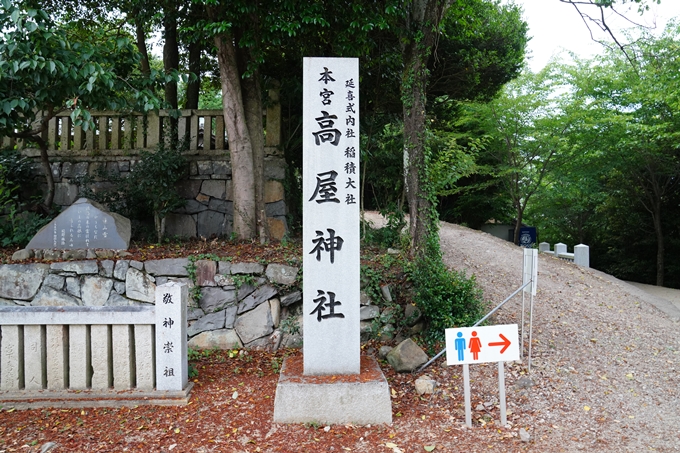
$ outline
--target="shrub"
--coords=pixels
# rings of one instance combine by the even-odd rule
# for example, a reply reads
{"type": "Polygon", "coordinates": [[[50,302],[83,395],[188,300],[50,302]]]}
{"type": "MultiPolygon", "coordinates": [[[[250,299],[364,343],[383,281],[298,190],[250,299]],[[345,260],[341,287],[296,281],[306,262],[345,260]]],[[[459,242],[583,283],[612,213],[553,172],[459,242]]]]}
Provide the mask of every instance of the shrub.
{"type": "Polygon", "coordinates": [[[404,213],[398,210],[396,206],[393,204],[386,209],[380,211],[381,215],[387,218],[387,225],[379,229],[373,229],[366,225],[362,229],[364,232],[364,239],[367,243],[377,245],[383,247],[394,247],[399,245],[403,229],[406,224],[404,217],[404,213]]]}
{"type": "Polygon", "coordinates": [[[410,265],[407,270],[414,289],[414,301],[428,322],[427,328],[424,334],[425,341],[431,345],[444,340],[445,329],[449,328],[472,325],[483,316],[484,304],[481,290],[476,283],[474,276],[469,278],[463,273],[447,269],[442,260],[438,248],[410,265]]]}
{"type": "Polygon", "coordinates": [[[30,159],[21,156],[17,150],[5,150],[0,153],[0,246],[6,247],[11,246],[25,246],[40,228],[49,222],[51,218],[34,212],[24,211],[25,205],[22,201],[21,195],[31,178],[32,163],[30,159]]]}
{"type": "MultiPolygon", "coordinates": [[[[108,174],[100,175],[112,183],[113,189],[94,192],[86,188],[84,195],[106,205],[110,209],[134,220],[144,221],[149,219],[149,213],[153,216],[154,226],[157,239],[160,244],[163,238],[165,227],[165,217],[171,212],[183,206],[187,202],[177,192],[176,185],[182,178],[187,170],[187,161],[183,154],[187,147],[186,141],[182,140],[170,144],[164,139],[159,144],[154,152],[144,150],[140,152],[140,160],[136,163],[127,177],[116,174],[108,174]]],[[[91,182],[86,179],[82,183],[86,185],[91,182]]]]}
{"type": "Polygon", "coordinates": [[[2,247],[17,246],[22,247],[28,244],[38,231],[52,219],[50,217],[27,211],[18,214],[15,206],[11,206],[8,213],[0,223],[0,244],[2,247]]]}

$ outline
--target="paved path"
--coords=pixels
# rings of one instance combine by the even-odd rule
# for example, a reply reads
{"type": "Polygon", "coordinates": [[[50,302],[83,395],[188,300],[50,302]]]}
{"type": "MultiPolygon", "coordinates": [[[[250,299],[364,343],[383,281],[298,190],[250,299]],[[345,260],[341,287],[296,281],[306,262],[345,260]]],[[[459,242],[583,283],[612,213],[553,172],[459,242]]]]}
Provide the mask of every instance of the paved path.
{"type": "MultiPolygon", "coordinates": [[[[634,282],[625,282],[651,295],[656,299],[661,299],[666,302],[664,305],[670,304],[680,312],[680,290],[669,288],[661,287],[634,282]]],[[[657,305],[658,301],[656,303],[652,302],[659,308],[665,311],[662,307],[657,305]]]]}

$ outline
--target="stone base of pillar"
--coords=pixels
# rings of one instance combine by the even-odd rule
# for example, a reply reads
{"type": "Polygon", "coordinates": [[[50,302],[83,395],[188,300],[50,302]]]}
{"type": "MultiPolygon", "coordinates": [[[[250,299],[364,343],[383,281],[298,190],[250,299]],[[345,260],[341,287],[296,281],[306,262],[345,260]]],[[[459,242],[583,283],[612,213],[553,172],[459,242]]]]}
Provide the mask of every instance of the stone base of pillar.
{"type": "Polygon", "coordinates": [[[361,374],[312,376],[303,374],[303,356],[285,358],[276,391],[274,414],[274,423],[354,424],[359,425],[392,423],[392,411],[389,386],[377,362],[371,357],[361,356],[361,374]]]}

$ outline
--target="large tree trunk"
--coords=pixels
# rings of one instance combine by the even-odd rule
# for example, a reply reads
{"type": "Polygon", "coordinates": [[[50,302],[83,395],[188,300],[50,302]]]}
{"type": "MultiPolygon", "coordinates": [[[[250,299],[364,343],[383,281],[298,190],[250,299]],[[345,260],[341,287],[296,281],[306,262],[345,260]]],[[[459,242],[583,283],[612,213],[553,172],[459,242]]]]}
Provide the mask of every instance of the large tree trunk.
{"type": "Polygon", "coordinates": [[[189,71],[195,75],[196,79],[187,83],[186,90],[186,101],[184,107],[186,109],[198,109],[199,101],[201,66],[200,64],[202,47],[200,42],[191,42],[188,47],[189,53],[189,71]]]}
{"type": "Polygon", "coordinates": [[[255,237],[256,231],[256,211],[253,148],[246,120],[241,85],[241,78],[238,68],[236,53],[233,37],[227,33],[215,37],[223,98],[223,109],[231,159],[234,205],[233,225],[234,231],[239,239],[250,239],[255,237]]]}
{"type": "Polygon", "coordinates": [[[251,77],[242,80],[244,108],[246,117],[246,121],[250,137],[253,155],[253,172],[255,192],[256,217],[256,221],[259,237],[261,242],[267,241],[269,237],[268,228],[265,210],[264,191],[264,148],[265,144],[264,135],[264,125],[262,119],[263,108],[261,87],[259,81],[259,72],[256,71],[251,77]]]}
{"type": "Polygon", "coordinates": [[[408,44],[408,49],[404,54],[405,69],[404,82],[408,81],[404,94],[410,97],[410,103],[405,103],[403,108],[404,124],[404,167],[410,218],[411,256],[418,257],[424,252],[432,214],[431,203],[423,186],[423,178],[425,174],[425,121],[426,95],[425,88],[427,80],[426,69],[427,57],[417,50],[418,43],[408,44]]]}
{"type": "MultiPolygon", "coordinates": [[[[177,8],[175,3],[168,3],[164,8],[164,16],[163,20],[164,32],[163,62],[166,73],[179,68],[179,56],[177,32],[177,8]]],[[[175,110],[178,106],[178,94],[176,82],[167,82],[165,88],[165,101],[175,110]]]]}
{"type": "Polygon", "coordinates": [[[404,128],[404,169],[410,218],[411,256],[416,258],[423,256],[427,249],[426,244],[429,232],[435,231],[437,219],[433,215],[432,203],[428,195],[424,179],[426,175],[425,139],[426,131],[426,90],[428,79],[427,63],[435,43],[436,29],[443,15],[450,5],[449,0],[413,0],[410,5],[405,29],[409,34],[402,49],[404,68],[402,76],[402,89],[404,128]]]}

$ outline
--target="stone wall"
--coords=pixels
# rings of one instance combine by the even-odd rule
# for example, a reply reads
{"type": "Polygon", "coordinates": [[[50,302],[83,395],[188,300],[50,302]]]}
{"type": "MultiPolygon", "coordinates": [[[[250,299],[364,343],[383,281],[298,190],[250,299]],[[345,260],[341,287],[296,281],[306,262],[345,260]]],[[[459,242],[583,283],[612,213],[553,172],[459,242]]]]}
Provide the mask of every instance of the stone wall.
{"type": "Polygon", "coordinates": [[[27,264],[0,265],[0,305],[47,306],[121,306],[155,304],[155,286],[171,281],[187,282],[191,294],[196,294],[195,286],[200,287],[201,297],[197,302],[190,296],[188,312],[188,326],[189,347],[197,349],[260,348],[276,349],[281,346],[301,345],[302,335],[294,326],[302,327],[298,318],[301,305],[301,291],[297,289],[298,268],[284,264],[234,263],[226,261],[199,260],[194,263],[186,258],[140,261],[122,259],[106,259],[27,264]],[[287,329],[281,328],[281,319],[292,318],[285,322],[287,329]]]}
{"type": "MultiPolygon", "coordinates": [[[[187,156],[189,163],[188,177],[179,184],[177,188],[181,196],[186,199],[185,207],[169,215],[166,220],[166,232],[167,236],[193,237],[227,236],[231,234],[233,215],[232,176],[230,161],[226,156],[198,156],[187,156]]],[[[112,184],[97,177],[101,170],[126,176],[139,160],[134,156],[112,156],[90,156],[56,157],[52,159],[52,172],[55,182],[55,204],[65,208],[82,196],[82,189],[76,182],[86,175],[96,180],[91,187],[95,191],[110,188],[112,184]]],[[[265,195],[266,211],[271,237],[281,240],[287,231],[283,181],[285,177],[285,160],[281,156],[270,155],[265,158],[265,195]]],[[[42,179],[42,169],[36,161],[36,177],[42,179]]]]}
{"type": "MultiPolygon", "coordinates": [[[[105,250],[77,250],[63,252],[76,260],[46,263],[0,265],[0,306],[124,306],[154,304],[155,287],[170,281],[185,282],[189,288],[188,329],[189,347],[196,349],[262,348],[297,347],[302,345],[302,291],[298,288],[301,281],[300,268],[286,264],[220,261],[208,259],[193,262],[187,258],[152,260],[143,262],[125,259],[125,252],[116,253],[105,250]],[[197,288],[200,288],[200,298],[195,299],[197,288]]],[[[404,311],[392,301],[389,288],[384,285],[382,299],[374,301],[362,290],[361,294],[360,325],[362,341],[374,334],[387,341],[416,333],[423,329],[419,314],[415,317],[413,305],[407,305],[404,311]],[[395,337],[395,322],[403,317],[409,319],[410,328],[395,337]]],[[[55,256],[43,256],[38,258],[61,259],[55,256]]]]}

